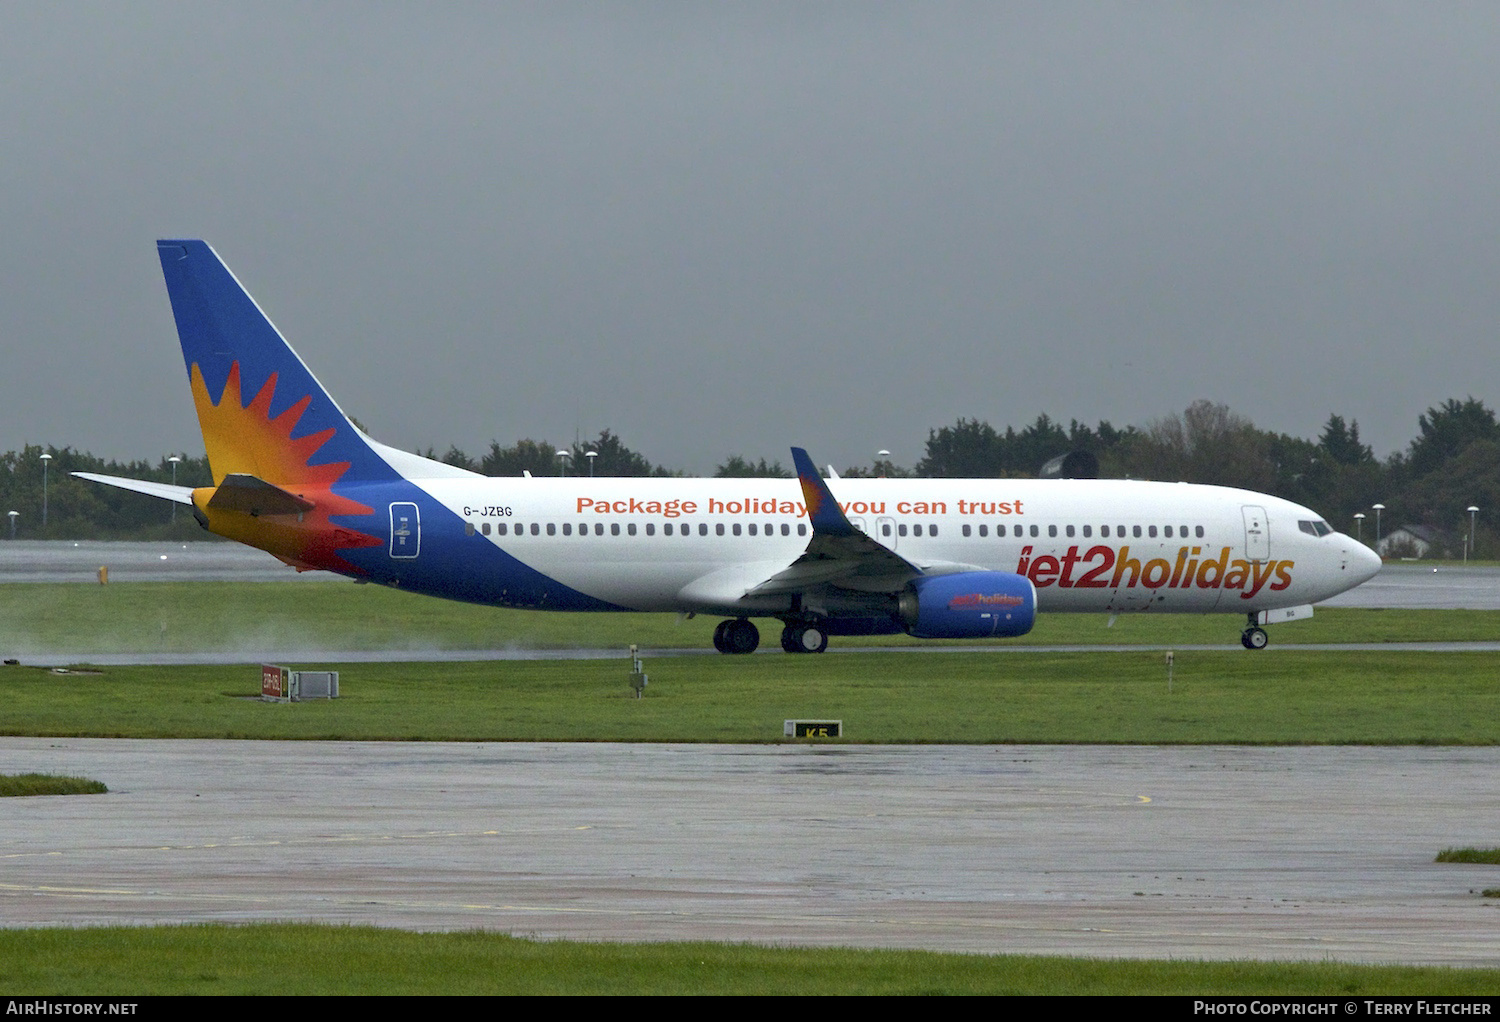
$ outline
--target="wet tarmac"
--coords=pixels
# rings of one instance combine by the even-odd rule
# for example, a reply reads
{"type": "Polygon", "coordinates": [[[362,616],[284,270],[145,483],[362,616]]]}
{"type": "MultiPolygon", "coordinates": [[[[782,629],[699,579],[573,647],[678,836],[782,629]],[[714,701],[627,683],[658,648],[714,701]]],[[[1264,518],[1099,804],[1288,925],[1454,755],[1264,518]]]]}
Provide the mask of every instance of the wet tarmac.
{"type": "Polygon", "coordinates": [[[642,940],[692,939],[1126,957],[1306,959],[1500,966],[1500,903],[1477,892],[1500,884],[1500,867],[1434,864],[1442,847],[1495,843],[1500,807],[1500,749],[1443,748],[504,744],[169,741],[0,738],[0,769],[77,773],[105,781],[109,795],[0,800],[0,926],[302,919],[432,929],[482,928],[546,938],[642,940]]]}
{"type": "Polygon", "coordinates": [[[97,583],[99,569],[107,566],[110,581],[261,581],[316,577],[322,573],[299,573],[267,553],[238,543],[212,541],[169,543],[76,541],[0,541],[0,583],[97,583]]]}

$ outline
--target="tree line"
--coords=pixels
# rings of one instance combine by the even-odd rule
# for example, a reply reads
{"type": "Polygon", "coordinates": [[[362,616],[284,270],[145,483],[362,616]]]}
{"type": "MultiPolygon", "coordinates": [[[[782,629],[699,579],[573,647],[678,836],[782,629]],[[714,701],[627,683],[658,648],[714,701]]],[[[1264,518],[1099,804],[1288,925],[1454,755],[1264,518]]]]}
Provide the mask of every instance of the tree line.
{"type": "MultiPolygon", "coordinates": [[[[1333,413],[1315,440],[1260,429],[1225,405],[1202,401],[1141,427],[1070,421],[1067,426],[1043,413],[1025,427],[1000,430],[977,418],[930,430],[921,459],[907,467],[884,459],[847,467],[845,477],[997,478],[1034,476],[1049,459],[1080,450],[1096,456],[1102,477],[1150,479],[1235,486],[1281,496],[1317,510],[1336,528],[1375,541],[1374,503],[1384,504],[1381,521],[1385,534],[1403,525],[1425,525],[1448,555],[1460,554],[1471,522],[1467,507],[1478,506],[1475,555],[1500,554],[1500,532],[1485,523],[1500,514],[1500,425],[1494,411],[1473,397],[1444,401],[1418,417],[1418,431],[1407,447],[1382,460],[1360,439],[1358,422],[1333,413]]],[[[0,456],[0,513],[13,510],[17,537],[64,539],[189,539],[203,536],[188,512],[150,497],[78,480],[69,474],[81,470],[170,483],[175,469],[170,457],[120,463],[70,449],[30,445],[0,456]],[[46,527],[42,526],[45,481],[46,527]]],[[[497,442],[476,458],[453,446],[440,456],[429,448],[425,456],[487,475],[678,476],[683,474],[656,464],[606,428],[595,440],[562,447],[528,438],[504,448],[497,442]]],[[[732,454],[715,467],[714,478],[791,477],[781,462],[732,454]]],[[[205,486],[213,482],[206,457],[182,453],[175,468],[178,485],[205,486]]]]}

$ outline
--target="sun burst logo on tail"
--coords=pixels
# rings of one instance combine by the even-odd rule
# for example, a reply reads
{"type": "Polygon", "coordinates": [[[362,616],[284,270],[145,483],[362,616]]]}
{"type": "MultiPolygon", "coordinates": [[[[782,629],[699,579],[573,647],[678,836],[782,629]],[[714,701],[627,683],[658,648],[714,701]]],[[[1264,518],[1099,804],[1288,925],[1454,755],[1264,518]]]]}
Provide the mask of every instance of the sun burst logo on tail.
{"type": "Polygon", "coordinates": [[[313,456],[338,432],[335,426],[297,437],[292,436],[312,400],[306,395],[272,418],[271,410],[279,375],[273,371],[248,404],[243,401],[239,361],[232,364],[218,401],[211,398],[198,363],[191,366],[192,391],[216,487],[230,474],[248,474],[301,496],[315,505],[302,514],[259,517],[210,515],[214,530],[259,547],[300,568],[322,568],[348,573],[363,573],[337,554],[339,550],[383,545],[382,539],[331,523],[332,516],[373,515],[372,507],[333,492],[333,487],[351,468],[348,461],[312,465],[313,456]]]}

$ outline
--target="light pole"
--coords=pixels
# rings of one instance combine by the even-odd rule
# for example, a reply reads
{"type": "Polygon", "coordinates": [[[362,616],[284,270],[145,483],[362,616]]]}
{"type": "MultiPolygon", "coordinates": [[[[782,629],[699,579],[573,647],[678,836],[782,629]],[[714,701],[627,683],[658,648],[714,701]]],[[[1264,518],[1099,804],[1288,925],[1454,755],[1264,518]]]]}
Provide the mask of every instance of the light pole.
{"type": "Polygon", "coordinates": [[[879,460],[876,465],[878,477],[885,478],[889,471],[889,459],[892,453],[888,450],[882,449],[877,452],[877,457],[879,460]]]}
{"type": "MultiPolygon", "coordinates": [[[[172,467],[172,484],[175,486],[177,482],[177,467],[182,459],[180,456],[172,455],[168,459],[172,467]]],[[[175,524],[177,501],[173,500],[171,503],[171,522],[175,524]]]]}
{"type": "Polygon", "coordinates": [[[1479,509],[1477,506],[1471,505],[1466,509],[1471,519],[1468,545],[1466,549],[1465,564],[1467,562],[1468,557],[1474,546],[1475,532],[1475,517],[1479,509]]]}
{"type": "Polygon", "coordinates": [[[565,468],[567,461],[571,456],[571,452],[564,450],[560,450],[555,453],[559,461],[559,476],[565,476],[565,468]]]}
{"type": "Polygon", "coordinates": [[[591,450],[585,452],[585,457],[588,459],[590,479],[594,476],[594,467],[595,459],[599,456],[597,451],[591,450]]]}
{"type": "Polygon", "coordinates": [[[1375,546],[1376,552],[1380,553],[1381,517],[1381,513],[1386,507],[1381,503],[1377,503],[1372,505],[1372,509],[1376,511],[1376,523],[1375,546]]]}
{"type": "Polygon", "coordinates": [[[9,518],[10,530],[10,539],[14,541],[16,532],[16,524],[19,512],[12,510],[7,512],[9,518]]]}
{"type": "Polygon", "coordinates": [[[48,468],[52,455],[48,453],[42,453],[40,456],[43,466],[44,474],[44,486],[42,516],[43,533],[45,534],[47,529],[48,511],[48,468]]]}
{"type": "Polygon", "coordinates": [[[1357,530],[1357,540],[1362,543],[1362,525],[1366,515],[1362,512],[1358,512],[1353,515],[1356,522],[1357,530]]]}

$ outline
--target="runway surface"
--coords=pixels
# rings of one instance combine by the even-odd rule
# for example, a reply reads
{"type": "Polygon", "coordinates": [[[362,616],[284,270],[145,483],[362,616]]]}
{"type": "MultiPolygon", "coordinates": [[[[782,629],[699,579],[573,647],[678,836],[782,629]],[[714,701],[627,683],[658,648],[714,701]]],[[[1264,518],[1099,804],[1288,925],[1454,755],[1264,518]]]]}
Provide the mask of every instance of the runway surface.
{"type": "Polygon", "coordinates": [[[1444,846],[1498,843],[1500,748],[943,747],[215,742],[0,738],[0,769],[77,773],[106,781],[109,795],[0,800],[0,926],[288,919],[367,923],[417,929],[484,928],[539,937],[640,940],[693,939],[1081,955],[1300,959],[1500,966],[1500,903],[1476,892],[1500,884],[1500,867],[1434,864],[1444,846]]]}
{"type": "Polygon", "coordinates": [[[261,581],[331,577],[319,572],[300,574],[266,552],[236,543],[203,541],[188,543],[75,541],[0,541],[0,583],[97,583],[99,567],[108,567],[111,581],[261,581]]]}

